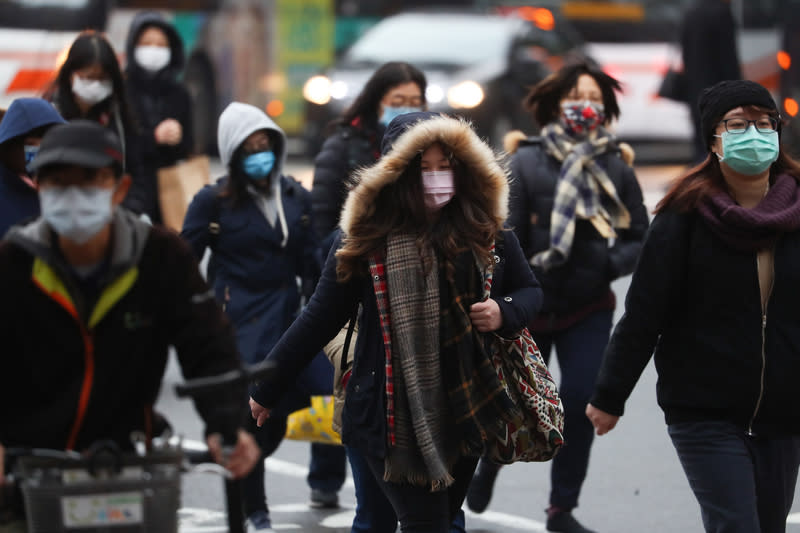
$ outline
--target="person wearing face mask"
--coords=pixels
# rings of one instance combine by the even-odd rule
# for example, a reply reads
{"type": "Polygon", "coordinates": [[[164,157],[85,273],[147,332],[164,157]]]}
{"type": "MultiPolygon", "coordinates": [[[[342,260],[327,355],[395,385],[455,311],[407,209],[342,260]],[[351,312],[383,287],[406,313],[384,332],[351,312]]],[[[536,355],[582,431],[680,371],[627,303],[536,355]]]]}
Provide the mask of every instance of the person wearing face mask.
{"type": "Polygon", "coordinates": [[[799,373],[800,323],[796,300],[800,285],[800,164],[781,148],[781,117],[769,91],[753,81],[725,81],[706,89],[698,102],[707,159],[678,179],[658,205],[627,295],[625,312],[608,345],[595,390],[586,411],[600,436],[613,429],[623,414],[625,403],[654,350],[658,381],[658,402],[664,413],[668,432],[699,506],[705,531],[783,533],[793,500],[800,462],[800,416],[793,377],[799,373]]]}
{"type": "Polygon", "coordinates": [[[84,31],[76,38],[70,47],[66,57],[45,97],[51,100],[58,111],[66,120],[83,119],[93,120],[113,131],[120,138],[124,160],[124,169],[132,178],[131,190],[124,200],[124,206],[137,214],[145,214],[151,219],[157,218],[157,204],[148,192],[153,188],[154,178],[146,173],[140,131],[130,109],[120,66],[113,48],[103,35],[94,31],[84,31]]]}
{"type": "MultiPolygon", "coordinates": [[[[218,142],[221,161],[228,171],[227,175],[198,193],[189,206],[181,235],[191,246],[199,259],[210,248],[214,292],[236,328],[239,353],[248,365],[262,361],[294,318],[301,303],[301,296],[309,297],[318,276],[319,269],[314,257],[318,244],[312,228],[310,194],[299,182],[282,174],[287,152],[287,142],[284,133],[263,111],[249,104],[233,102],[219,116],[218,142]],[[303,281],[298,287],[297,277],[303,281]]],[[[284,396],[279,410],[265,427],[252,429],[261,447],[264,459],[272,454],[285,436],[287,414],[308,405],[309,394],[330,394],[334,369],[321,353],[317,359],[284,396]]],[[[308,481],[312,489],[312,504],[317,505],[315,498],[328,507],[338,506],[338,492],[345,480],[346,461],[342,447],[312,444],[312,459],[308,481]]],[[[251,529],[271,531],[271,520],[266,500],[263,460],[244,482],[244,510],[251,529]]]]}
{"type": "MultiPolygon", "coordinates": [[[[380,144],[385,128],[391,120],[400,114],[423,110],[426,105],[425,92],[427,84],[424,74],[411,64],[400,62],[388,62],[379,67],[372,75],[348,109],[329,126],[332,132],[325,141],[314,162],[314,172],[312,192],[312,206],[314,217],[314,227],[318,237],[330,243],[330,237],[338,225],[341,208],[348,189],[348,177],[358,168],[371,165],[380,157],[380,144]]],[[[326,248],[323,257],[328,254],[326,248]]]]}
{"type": "MultiPolygon", "coordinates": [[[[562,376],[559,388],[565,411],[565,445],[553,460],[546,530],[570,533],[590,533],[573,515],[587,472],[594,430],[584,413],[610,332],[616,303],[610,282],[633,271],[649,221],[637,180],[631,166],[633,157],[631,148],[618,142],[606,128],[620,113],[615,96],[620,84],[594,65],[582,62],[568,65],[542,81],[530,91],[525,102],[542,128],[538,136],[527,138],[519,132],[512,132],[504,139],[511,157],[512,192],[510,221],[545,293],[542,309],[529,326],[546,362],[555,347],[562,376]]],[[[480,513],[487,508],[500,467],[482,460],[467,497],[469,508],[480,513]]]]}
{"type": "Polygon", "coordinates": [[[141,151],[148,179],[148,205],[153,205],[153,222],[161,222],[156,174],[158,169],[174,165],[193,153],[192,115],[191,98],[186,88],[178,79],[184,65],[183,42],[174,27],[158,12],[146,11],[138,14],[131,23],[126,44],[126,91],[141,131],[141,151]]]}
{"type": "Polygon", "coordinates": [[[390,122],[382,140],[382,159],[356,173],[342,211],[340,226],[316,289],[308,305],[266,358],[279,368],[275,378],[251,388],[251,411],[259,426],[267,421],[285,388],[320,349],[338,333],[360,303],[359,328],[351,376],[347,382],[341,434],[343,442],[362,456],[365,472],[390,502],[403,533],[447,533],[461,505],[484,443],[468,439],[485,415],[496,421],[498,405],[481,393],[494,389],[478,378],[462,384],[460,375],[473,375],[462,366],[484,354],[485,335],[497,334],[512,337],[535,315],[541,303],[541,290],[512,231],[504,229],[508,205],[508,177],[491,150],[464,121],[434,113],[420,112],[401,115],[390,122]],[[493,278],[490,298],[483,300],[483,281],[490,268],[493,278]],[[463,390],[480,406],[470,410],[460,398],[463,390]],[[493,247],[499,237],[505,242],[501,250],[493,247]]]}
{"type": "MultiPolygon", "coordinates": [[[[0,292],[4,297],[0,312],[0,335],[3,339],[2,364],[6,380],[0,390],[0,399],[6,407],[0,420],[0,486],[6,481],[5,447],[45,448],[83,452],[100,440],[113,440],[123,451],[134,452],[134,432],[141,432],[150,440],[153,436],[153,405],[157,399],[171,346],[175,348],[185,379],[219,375],[239,368],[233,329],[212,297],[189,247],[177,235],[145,223],[120,205],[131,184],[129,175],[123,173],[121,143],[113,132],[92,121],[79,120],[54,126],[43,136],[38,154],[32,162],[41,202],[41,216],[32,222],[12,228],[0,244],[0,292]]],[[[246,399],[244,387],[234,387],[194,403],[205,423],[210,453],[240,479],[251,470],[260,456],[254,438],[243,429],[242,405],[246,399]],[[232,453],[223,459],[219,435],[232,446],[232,453]]]]}
{"type": "Polygon", "coordinates": [[[10,227],[39,215],[39,199],[33,179],[30,165],[38,150],[41,138],[51,126],[65,122],[52,105],[45,100],[38,98],[19,98],[12,103],[0,124],[0,236],[4,235],[10,227]]]}

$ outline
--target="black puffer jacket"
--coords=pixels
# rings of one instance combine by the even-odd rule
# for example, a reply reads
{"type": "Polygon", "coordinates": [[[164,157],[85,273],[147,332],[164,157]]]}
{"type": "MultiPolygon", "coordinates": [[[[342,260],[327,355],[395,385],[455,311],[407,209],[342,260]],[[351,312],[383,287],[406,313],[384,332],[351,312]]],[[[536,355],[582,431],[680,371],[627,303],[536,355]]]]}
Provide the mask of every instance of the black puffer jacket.
{"type": "Polygon", "coordinates": [[[384,128],[378,124],[371,127],[357,123],[339,126],[335,132],[326,140],[320,152],[315,159],[315,165],[312,192],[312,203],[313,225],[318,238],[323,239],[329,236],[338,225],[341,209],[347,193],[349,175],[356,169],[372,165],[380,156],[380,144],[384,128]]]}
{"type": "MultiPolygon", "coordinates": [[[[648,224],[648,217],[641,190],[632,168],[620,156],[620,152],[614,151],[600,156],[598,162],[606,171],[631,216],[630,229],[617,229],[618,237],[612,245],[600,235],[590,221],[577,219],[574,240],[568,261],[546,273],[537,268],[533,269],[544,290],[544,302],[539,318],[549,315],[559,318],[573,314],[583,308],[607,297],[612,281],[633,271],[648,224]]],[[[510,222],[529,260],[537,253],[549,248],[551,215],[561,163],[546,152],[539,136],[520,141],[511,161],[512,188],[510,222]]]]}
{"type": "Polygon", "coordinates": [[[800,232],[794,231],[780,237],[774,249],[774,278],[766,315],[762,315],[756,256],[755,252],[739,252],[723,243],[696,211],[685,214],[666,211],[654,217],[626,298],[626,311],[609,342],[591,404],[609,413],[622,416],[625,402],[655,349],[655,363],[658,374],[657,397],[668,423],[704,420],[725,420],[753,430],[758,435],[800,434],[800,411],[797,407],[797,386],[794,378],[800,374],[800,315],[796,298],[800,291],[800,232]]]}
{"type": "Polygon", "coordinates": [[[142,12],[134,18],[129,31],[126,50],[128,60],[126,68],[126,89],[129,102],[140,131],[140,149],[144,173],[142,201],[145,205],[144,210],[156,221],[161,221],[156,174],[159,168],[170,166],[190,155],[193,149],[192,112],[191,99],[187,89],[177,79],[184,65],[183,44],[174,27],[156,12],[142,12]],[[136,42],[143,31],[150,26],[158,27],[168,36],[171,52],[170,63],[162,69],[153,73],[144,69],[133,59],[136,42]],[[177,120],[181,126],[183,139],[176,145],[157,144],[154,135],[155,128],[164,120],[170,118],[177,120]]]}

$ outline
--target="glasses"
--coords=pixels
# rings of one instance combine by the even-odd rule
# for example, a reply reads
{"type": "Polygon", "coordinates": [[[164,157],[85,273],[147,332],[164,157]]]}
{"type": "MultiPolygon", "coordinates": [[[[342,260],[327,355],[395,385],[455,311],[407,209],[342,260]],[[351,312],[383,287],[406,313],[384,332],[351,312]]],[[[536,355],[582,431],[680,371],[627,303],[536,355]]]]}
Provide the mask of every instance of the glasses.
{"type": "Polygon", "coordinates": [[[744,134],[750,124],[753,124],[759,133],[767,133],[776,132],[778,125],[778,120],[772,117],[766,117],[755,120],[748,120],[741,118],[734,118],[722,120],[721,122],[724,126],[727,132],[735,134],[744,134]]]}

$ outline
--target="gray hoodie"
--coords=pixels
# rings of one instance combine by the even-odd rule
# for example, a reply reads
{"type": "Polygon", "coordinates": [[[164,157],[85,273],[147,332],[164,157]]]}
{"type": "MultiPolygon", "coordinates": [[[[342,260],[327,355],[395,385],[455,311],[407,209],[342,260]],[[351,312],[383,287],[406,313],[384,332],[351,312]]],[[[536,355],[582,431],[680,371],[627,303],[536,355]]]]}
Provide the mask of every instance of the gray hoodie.
{"type": "Polygon", "coordinates": [[[285,218],[281,193],[280,179],[286,158],[286,136],[282,129],[260,109],[252,105],[240,102],[232,102],[225,109],[220,116],[218,123],[218,147],[222,164],[227,168],[236,149],[253,133],[260,130],[266,130],[272,133],[271,138],[275,141],[272,149],[276,159],[270,178],[273,193],[267,196],[259,193],[252,187],[248,188],[260,209],[272,225],[276,216],[281,226],[284,237],[282,243],[285,248],[289,235],[289,229],[285,218]]]}

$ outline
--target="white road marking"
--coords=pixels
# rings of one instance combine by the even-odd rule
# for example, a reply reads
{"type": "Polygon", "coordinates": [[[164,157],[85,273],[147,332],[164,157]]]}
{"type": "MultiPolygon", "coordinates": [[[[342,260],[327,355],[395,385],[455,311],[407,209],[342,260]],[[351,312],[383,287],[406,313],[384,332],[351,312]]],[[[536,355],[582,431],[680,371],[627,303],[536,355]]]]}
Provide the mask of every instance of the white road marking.
{"type": "MultiPolygon", "coordinates": [[[[495,511],[487,511],[477,514],[465,509],[466,516],[471,519],[520,531],[546,531],[544,523],[519,516],[495,511]]],[[[270,472],[304,480],[308,474],[308,468],[291,462],[271,457],[265,460],[266,469],[270,472]]],[[[338,528],[347,527],[352,524],[354,509],[348,509],[344,511],[329,515],[320,522],[320,526],[328,528],[338,528]]],[[[270,512],[281,513],[302,513],[311,511],[307,503],[290,503],[284,504],[270,505],[270,512]]],[[[217,527],[213,528],[202,526],[194,527],[190,525],[184,528],[182,520],[180,533],[211,533],[224,532],[217,527]]],[[[192,514],[192,522],[197,523],[195,512],[205,513],[209,516],[216,512],[224,522],[225,514],[220,512],[183,508],[180,513],[188,512],[192,514]]],[[[196,450],[205,449],[205,444],[199,441],[183,440],[183,447],[196,450]]],[[[300,529],[296,524],[275,524],[272,529],[300,529]]],[[[795,523],[800,523],[800,512],[790,516],[789,523],[795,523]],[[792,522],[792,517],[797,521],[792,522]]],[[[344,485],[354,488],[353,479],[348,477],[344,485]]]]}
{"type": "Polygon", "coordinates": [[[796,524],[800,524],[800,513],[792,513],[790,514],[789,514],[787,519],[787,523],[796,524]]]}

